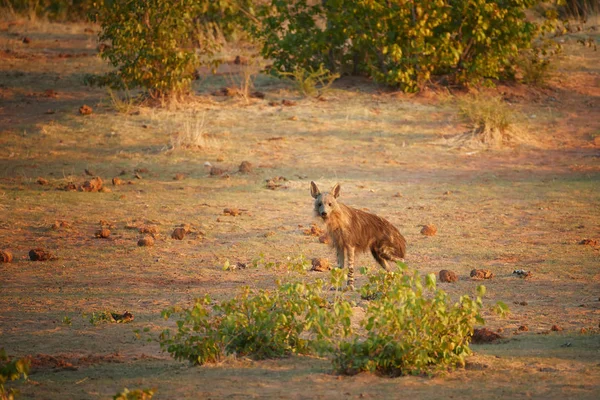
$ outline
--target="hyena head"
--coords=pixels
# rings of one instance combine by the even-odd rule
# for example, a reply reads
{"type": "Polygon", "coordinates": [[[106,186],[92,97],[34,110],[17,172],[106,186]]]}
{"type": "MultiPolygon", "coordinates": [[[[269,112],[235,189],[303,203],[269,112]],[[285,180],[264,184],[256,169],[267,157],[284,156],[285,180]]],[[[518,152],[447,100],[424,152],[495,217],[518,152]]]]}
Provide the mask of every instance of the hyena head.
{"type": "Polygon", "coordinates": [[[319,216],[325,220],[334,213],[339,210],[339,205],[336,200],[340,193],[340,185],[336,184],[329,193],[322,194],[317,186],[315,182],[311,181],[311,196],[315,199],[314,208],[315,215],[319,216]]]}

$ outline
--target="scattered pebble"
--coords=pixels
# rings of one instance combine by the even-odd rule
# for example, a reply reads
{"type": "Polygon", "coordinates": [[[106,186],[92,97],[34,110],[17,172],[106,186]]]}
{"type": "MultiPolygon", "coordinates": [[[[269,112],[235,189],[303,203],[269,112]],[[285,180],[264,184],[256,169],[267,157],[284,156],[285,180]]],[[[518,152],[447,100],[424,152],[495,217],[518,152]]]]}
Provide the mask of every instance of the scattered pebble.
{"type": "Polygon", "coordinates": [[[88,115],[92,114],[93,111],[92,108],[84,104],[79,109],[79,113],[82,115],[88,115]]]}
{"type": "Polygon", "coordinates": [[[177,228],[175,228],[171,235],[171,238],[178,240],[183,240],[187,233],[185,228],[179,227],[177,228]]]}
{"type": "Polygon", "coordinates": [[[446,270],[442,270],[440,271],[439,272],[439,278],[440,282],[445,282],[450,283],[458,281],[458,277],[456,273],[452,271],[446,270]]]}
{"type": "Polygon", "coordinates": [[[313,258],[312,261],[312,266],[311,271],[321,272],[325,272],[331,270],[331,268],[330,264],[328,260],[324,258],[313,258]]]}
{"type": "Polygon", "coordinates": [[[242,161],[238,169],[240,173],[242,173],[247,174],[252,172],[253,168],[252,164],[250,162],[246,161],[242,161]]]}
{"type": "Polygon", "coordinates": [[[6,250],[0,250],[0,263],[10,263],[13,261],[13,257],[12,253],[6,250]]]}
{"type": "Polygon", "coordinates": [[[96,177],[88,181],[86,181],[80,186],[79,190],[85,192],[97,192],[101,190],[103,186],[103,182],[101,178],[100,177],[96,177]]]}
{"type": "Polygon", "coordinates": [[[146,236],[138,241],[137,245],[141,247],[150,247],[154,246],[154,239],[150,236],[146,236]]]}
{"type": "Polygon", "coordinates": [[[470,273],[470,277],[474,279],[490,279],[494,277],[494,273],[489,270],[479,269],[473,269],[470,273]]]}
{"type": "Polygon", "coordinates": [[[532,276],[531,271],[526,271],[522,269],[518,269],[520,270],[514,270],[512,274],[522,278],[527,278],[532,276]]]}
{"type": "Polygon", "coordinates": [[[424,225],[420,233],[423,235],[428,236],[432,236],[436,235],[437,231],[437,229],[435,225],[431,224],[429,225],[424,225]]]}
{"type": "Polygon", "coordinates": [[[237,216],[241,214],[241,211],[237,208],[226,208],[222,211],[224,215],[237,216]]]}
{"type": "Polygon", "coordinates": [[[44,261],[56,259],[51,253],[41,248],[37,248],[29,251],[29,256],[31,261],[44,261]]]}
{"type": "Polygon", "coordinates": [[[479,344],[490,343],[494,341],[503,338],[497,333],[492,331],[487,328],[483,328],[479,329],[475,328],[473,333],[471,342],[474,344],[479,344]]]}

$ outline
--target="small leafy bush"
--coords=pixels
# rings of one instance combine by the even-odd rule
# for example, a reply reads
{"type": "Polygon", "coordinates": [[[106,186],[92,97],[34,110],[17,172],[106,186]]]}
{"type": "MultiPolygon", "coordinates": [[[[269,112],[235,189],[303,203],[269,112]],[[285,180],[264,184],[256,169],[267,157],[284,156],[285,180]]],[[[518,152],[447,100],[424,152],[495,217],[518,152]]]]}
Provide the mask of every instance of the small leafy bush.
{"type": "Polygon", "coordinates": [[[370,300],[366,309],[365,318],[361,323],[364,333],[354,333],[352,322],[354,304],[345,297],[349,295],[341,290],[346,279],[343,269],[332,269],[328,285],[320,280],[310,283],[300,282],[280,283],[274,291],[244,289],[232,299],[215,304],[207,297],[197,301],[191,309],[176,307],[162,311],[165,320],[178,315],[176,330],[165,329],[158,338],[161,347],[178,360],[186,360],[197,365],[216,362],[229,355],[247,356],[256,359],[284,357],[293,354],[314,353],[331,357],[336,371],[345,374],[353,374],[363,371],[372,371],[391,376],[427,373],[464,365],[465,359],[471,352],[469,346],[474,324],[483,322],[480,313],[485,287],[479,286],[477,299],[462,295],[457,303],[451,304],[447,294],[436,288],[435,275],[431,274],[426,277],[424,286],[419,272],[409,273],[405,265],[399,262],[399,272],[382,272],[371,276],[361,292],[362,297],[370,300]]]}
{"type": "Polygon", "coordinates": [[[136,389],[131,391],[125,388],[120,392],[113,396],[113,400],[151,400],[155,393],[155,390],[151,389],[136,389]]]}
{"type": "Polygon", "coordinates": [[[18,393],[15,389],[6,390],[5,386],[5,382],[18,380],[22,377],[26,379],[29,372],[30,364],[30,360],[26,359],[15,359],[11,360],[6,354],[4,348],[0,348],[0,400],[14,400],[18,393]]]}
{"type": "Polygon", "coordinates": [[[464,366],[466,357],[471,353],[469,346],[474,324],[484,322],[480,315],[482,304],[481,297],[485,292],[483,285],[478,288],[479,296],[475,299],[465,295],[455,304],[451,305],[448,296],[443,290],[437,289],[434,274],[427,274],[424,287],[417,271],[412,274],[397,272],[382,272],[372,277],[362,295],[373,299],[368,305],[363,325],[366,331],[366,338],[356,336],[351,340],[340,342],[333,361],[335,367],[338,372],[346,374],[355,374],[362,371],[369,371],[391,376],[428,373],[457,366],[464,366]]]}
{"type": "Polygon", "coordinates": [[[329,88],[334,81],[340,77],[340,74],[336,73],[332,73],[321,65],[316,71],[311,68],[307,70],[301,67],[297,67],[294,71],[289,73],[283,72],[282,75],[292,78],[295,86],[299,93],[304,96],[320,96],[329,88]]]}
{"type": "Polygon", "coordinates": [[[263,290],[256,292],[245,287],[234,299],[213,305],[208,297],[197,301],[191,309],[172,308],[163,311],[163,318],[168,319],[174,314],[178,314],[177,331],[173,333],[168,329],[162,332],[159,338],[160,346],[178,360],[186,360],[199,365],[218,361],[224,356],[234,354],[259,359],[284,357],[294,353],[306,353],[310,351],[311,341],[300,336],[309,329],[314,320],[307,316],[316,308],[323,307],[326,303],[320,289],[321,281],[314,284],[295,283],[289,284],[280,284],[274,292],[263,290]]]}
{"type": "Polygon", "coordinates": [[[216,64],[217,60],[211,57],[222,47],[217,34],[232,29],[240,14],[238,2],[226,0],[216,2],[209,0],[150,0],[146,1],[126,0],[99,0],[97,9],[89,15],[91,20],[100,23],[102,29],[98,39],[107,45],[100,55],[117,69],[101,76],[89,76],[86,82],[116,89],[143,88],[154,98],[161,98],[183,94],[189,91],[195,69],[202,64],[216,64]]]}

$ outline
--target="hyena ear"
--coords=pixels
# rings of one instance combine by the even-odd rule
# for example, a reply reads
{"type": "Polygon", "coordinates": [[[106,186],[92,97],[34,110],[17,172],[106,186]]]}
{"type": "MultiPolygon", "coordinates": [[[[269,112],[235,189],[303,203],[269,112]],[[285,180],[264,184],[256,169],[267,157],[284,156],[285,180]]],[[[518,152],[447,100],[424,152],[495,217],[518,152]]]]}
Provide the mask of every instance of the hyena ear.
{"type": "Polygon", "coordinates": [[[313,181],[311,181],[311,196],[316,199],[320,194],[320,192],[315,182],[313,181]]]}
{"type": "Polygon", "coordinates": [[[331,194],[335,197],[333,198],[338,198],[340,194],[340,184],[338,183],[331,189],[331,194]]]}

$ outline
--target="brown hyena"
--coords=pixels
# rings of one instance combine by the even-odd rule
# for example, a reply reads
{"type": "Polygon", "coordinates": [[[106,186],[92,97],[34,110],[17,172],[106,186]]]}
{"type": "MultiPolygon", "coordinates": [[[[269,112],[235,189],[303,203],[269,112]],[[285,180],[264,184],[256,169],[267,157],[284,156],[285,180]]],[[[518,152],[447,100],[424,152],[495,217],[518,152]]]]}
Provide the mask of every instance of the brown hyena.
{"type": "Polygon", "coordinates": [[[390,222],[376,215],[347,206],[337,201],[340,193],[340,185],[336,184],[329,193],[322,194],[315,183],[311,181],[311,195],[315,199],[314,208],[316,216],[322,218],[326,225],[328,234],[337,253],[338,267],[343,269],[347,264],[348,270],[348,288],[353,290],[354,278],[354,260],[355,252],[363,252],[370,250],[377,263],[385,269],[389,270],[388,261],[393,261],[405,258],[406,240],[402,235],[390,222]]]}

